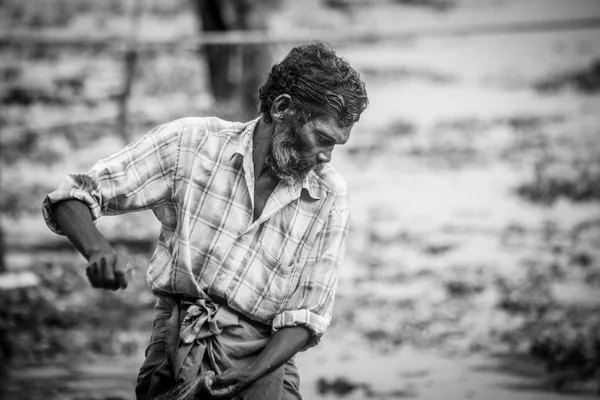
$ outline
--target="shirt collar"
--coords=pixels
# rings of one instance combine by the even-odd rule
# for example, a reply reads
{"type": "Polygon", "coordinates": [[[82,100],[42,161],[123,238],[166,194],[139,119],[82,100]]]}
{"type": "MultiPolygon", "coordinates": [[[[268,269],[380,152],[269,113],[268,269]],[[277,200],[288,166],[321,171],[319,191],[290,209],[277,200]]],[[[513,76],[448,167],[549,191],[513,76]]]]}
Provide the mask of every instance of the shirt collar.
{"type": "Polygon", "coordinates": [[[241,134],[236,148],[233,155],[238,154],[244,156],[248,151],[252,151],[252,140],[255,129],[260,119],[260,117],[247,123],[243,130],[241,134]]]}
{"type": "MultiPolygon", "coordinates": [[[[322,182],[314,171],[311,171],[302,181],[291,185],[285,184],[293,197],[296,198],[300,197],[302,190],[306,190],[312,199],[321,199],[327,193],[327,187],[322,182]]],[[[240,155],[243,157],[251,157],[253,148],[252,144],[252,140],[255,129],[260,119],[260,117],[247,123],[240,136],[238,144],[232,156],[232,159],[236,155],[240,155]]]]}
{"type": "Polygon", "coordinates": [[[326,193],[328,191],[327,188],[315,172],[311,171],[302,181],[288,186],[294,198],[300,197],[302,190],[306,190],[310,197],[314,199],[321,199],[326,193]]]}

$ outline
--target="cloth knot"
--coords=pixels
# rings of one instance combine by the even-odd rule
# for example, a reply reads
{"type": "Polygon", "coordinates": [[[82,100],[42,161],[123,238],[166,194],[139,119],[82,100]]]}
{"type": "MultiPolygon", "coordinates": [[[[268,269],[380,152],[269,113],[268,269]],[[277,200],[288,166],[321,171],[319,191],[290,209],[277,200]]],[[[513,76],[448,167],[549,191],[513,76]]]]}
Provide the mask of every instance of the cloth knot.
{"type": "Polygon", "coordinates": [[[229,321],[228,318],[222,318],[224,313],[219,313],[220,309],[219,305],[204,299],[200,299],[195,302],[183,301],[181,305],[187,308],[181,324],[180,334],[180,338],[183,343],[189,344],[198,339],[202,339],[210,336],[220,334],[229,321]]]}

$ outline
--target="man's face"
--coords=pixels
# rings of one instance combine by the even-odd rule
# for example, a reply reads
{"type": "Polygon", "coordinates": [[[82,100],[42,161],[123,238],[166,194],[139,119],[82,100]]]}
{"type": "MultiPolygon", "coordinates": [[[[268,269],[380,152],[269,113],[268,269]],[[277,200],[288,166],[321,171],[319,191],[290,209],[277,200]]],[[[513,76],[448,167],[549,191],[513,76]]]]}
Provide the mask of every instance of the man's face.
{"type": "Polygon", "coordinates": [[[291,184],[295,182],[302,181],[311,170],[320,170],[324,164],[331,160],[334,145],[344,145],[349,138],[352,127],[340,127],[333,116],[329,115],[312,118],[304,124],[300,126],[298,119],[292,118],[289,123],[277,125],[273,137],[270,157],[271,170],[275,175],[291,184]]]}

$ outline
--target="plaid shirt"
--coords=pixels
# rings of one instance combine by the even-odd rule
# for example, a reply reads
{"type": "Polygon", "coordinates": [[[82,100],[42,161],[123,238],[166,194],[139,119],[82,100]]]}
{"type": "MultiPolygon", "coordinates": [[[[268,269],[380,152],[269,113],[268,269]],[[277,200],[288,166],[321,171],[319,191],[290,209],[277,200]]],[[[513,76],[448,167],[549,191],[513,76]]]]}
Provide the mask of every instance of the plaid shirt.
{"type": "Polygon", "coordinates": [[[318,173],[312,172],[300,183],[289,185],[281,181],[269,198],[260,217],[253,223],[253,204],[254,180],[252,154],[252,136],[258,120],[243,124],[225,121],[215,118],[184,118],[155,128],[138,141],[101,160],[86,174],[73,174],[66,177],[57,190],[48,195],[43,204],[44,217],[49,228],[58,234],[62,234],[53,217],[50,204],[67,199],[79,199],[89,206],[94,222],[102,215],[112,215],[151,208],[162,225],[159,240],[148,270],[147,279],[152,291],[157,295],[184,294],[197,297],[203,292],[214,298],[221,298],[233,309],[254,320],[271,325],[274,332],[286,326],[305,325],[315,333],[308,347],[316,344],[330,323],[336,288],[348,230],[349,206],[345,180],[328,164],[318,173]]]}

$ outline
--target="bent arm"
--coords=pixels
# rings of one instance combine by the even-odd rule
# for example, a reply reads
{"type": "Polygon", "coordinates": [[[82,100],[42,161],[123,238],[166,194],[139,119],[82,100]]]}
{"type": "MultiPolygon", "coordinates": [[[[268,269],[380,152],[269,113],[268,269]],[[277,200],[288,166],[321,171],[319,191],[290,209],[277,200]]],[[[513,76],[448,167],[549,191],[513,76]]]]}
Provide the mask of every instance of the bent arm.
{"type": "Polygon", "coordinates": [[[212,372],[208,374],[203,378],[202,389],[208,396],[211,400],[228,399],[247,388],[264,376],[280,367],[285,363],[306,345],[311,335],[310,330],[303,326],[294,326],[281,329],[274,333],[265,347],[256,359],[249,365],[241,370],[234,368],[230,369],[219,375],[215,376],[212,372]]]}
{"type": "Polygon", "coordinates": [[[74,199],[59,202],[53,205],[53,211],[57,225],[69,240],[76,248],[88,261],[96,254],[103,251],[113,251],[112,247],[108,241],[93,223],[91,213],[88,207],[84,202],[74,199]]]}
{"type": "Polygon", "coordinates": [[[88,261],[86,272],[93,287],[116,290],[127,286],[125,278],[128,261],[125,256],[117,255],[108,241],[95,226],[95,221],[103,215],[113,215],[152,208],[170,199],[178,151],[179,124],[175,122],[157,127],[149,132],[140,140],[97,162],[87,174],[69,174],[62,182],[57,190],[49,194],[44,200],[42,209],[47,226],[57,234],[64,234],[88,261]]]}

